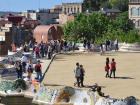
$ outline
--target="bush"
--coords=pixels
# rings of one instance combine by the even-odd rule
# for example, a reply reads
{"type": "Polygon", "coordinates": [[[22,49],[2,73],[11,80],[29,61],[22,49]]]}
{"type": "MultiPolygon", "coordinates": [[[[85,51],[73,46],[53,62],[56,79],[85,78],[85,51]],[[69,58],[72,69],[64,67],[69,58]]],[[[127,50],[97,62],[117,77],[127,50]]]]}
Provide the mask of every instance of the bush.
{"type": "Polygon", "coordinates": [[[104,36],[96,38],[95,43],[100,44],[101,43],[103,43],[107,40],[105,39],[113,40],[118,39],[119,42],[134,43],[138,42],[139,44],[140,42],[140,35],[139,35],[137,30],[131,30],[126,33],[123,31],[119,29],[120,30],[114,30],[110,32],[109,30],[104,36]]]}
{"type": "Polygon", "coordinates": [[[22,79],[17,79],[14,83],[13,87],[16,89],[20,88],[20,89],[24,90],[28,89],[27,88],[26,82],[22,79]]]}

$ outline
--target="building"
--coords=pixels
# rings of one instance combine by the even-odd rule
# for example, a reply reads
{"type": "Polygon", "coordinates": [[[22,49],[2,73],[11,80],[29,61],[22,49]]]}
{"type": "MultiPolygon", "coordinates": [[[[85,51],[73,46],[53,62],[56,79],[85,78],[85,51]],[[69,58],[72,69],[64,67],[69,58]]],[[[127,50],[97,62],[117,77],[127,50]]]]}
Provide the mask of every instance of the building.
{"type": "Polygon", "coordinates": [[[74,21],[75,17],[73,14],[69,15],[65,14],[59,14],[59,19],[58,20],[59,24],[63,25],[64,24],[68,22],[69,21],[74,21]]]}
{"type": "Polygon", "coordinates": [[[102,9],[101,12],[105,15],[111,19],[115,19],[119,14],[120,13],[122,12],[118,9],[113,8],[111,9],[102,9]]]}
{"type": "Polygon", "coordinates": [[[71,14],[82,13],[83,12],[82,3],[62,3],[62,13],[67,14],[71,14]]]}
{"type": "Polygon", "coordinates": [[[9,31],[0,31],[0,56],[3,55],[7,55],[8,54],[8,50],[12,50],[11,46],[12,40],[11,41],[12,37],[9,31]]]}
{"type": "Polygon", "coordinates": [[[61,27],[60,26],[52,25],[40,25],[38,26],[34,29],[33,36],[38,44],[39,43],[42,41],[45,43],[50,41],[53,40],[61,40],[61,36],[63,35],[63,31],[61,27]]]}
{"type": "Polygon", "coordinates": [[[139,29],[140,27],[140,0],[129,0],[129,19],[132,20],[135,26],[135,27],[139,29]]]}
{"type": "Polygon", "coordinates": [[[25,16],[27,20],[38,20],[43,26],[43,24],[46,25],[53,24],[57,24],[59,23],[55,20],[59,18],[59,14],[61,10],[61,8],[54,8],[52,9],[41,9],[36,11],[34,10],[28,10],[19,14],[21,16],[25,16]]]}
{"type": "Polygon", "coordinates": [[[28,19],[33,20],[37,20],[37,15],[35,10],[29,10],[19,13],[19,16],[23,16],[27,18],[28,19]]]}
{"type": "Polygon", "coordinates": [[[51,9],[49,9],[50,14],[51,13],[60,14],[62,11],[62,5],[56,5],[51,9]]]}

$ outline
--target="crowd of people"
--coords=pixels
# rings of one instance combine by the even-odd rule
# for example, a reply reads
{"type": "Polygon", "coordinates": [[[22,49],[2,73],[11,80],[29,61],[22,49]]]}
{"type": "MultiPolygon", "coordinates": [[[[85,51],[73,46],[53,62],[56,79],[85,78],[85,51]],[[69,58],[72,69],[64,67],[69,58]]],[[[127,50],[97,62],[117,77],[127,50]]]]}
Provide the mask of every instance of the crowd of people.
{"type": "Polygon", "coordinates": [[[24,55],[21,59],[21,60],[16,61],[14,65],[15,68],[17,73],[17,78],[21,78],[22,79],[26,78],[27,80],[32,81],[33,78],[32,77],[33,72],[37,73],[36,74],[36,78],[35,79],[40,82],[41,82],[42,78],[42,68],[40,62],[40,60],[37,61],[37,65],[36,63],[34,67],[32,61],[33,60],[27,60],[25,63],[25,59],[26,59],[28,58],[24,55]],[[24,77],[24,74],[27,74],[27,77],[24,77]],[[24,58],[24,62],[23,60],[24,58]]]}
{"type": "MultiPolygon", "coordinates": [[[[23,47],[23,52],[31,52],[30,48],[31,50],[32,48],[32,54],[35,59],[39,59],[45,57],[45,58],[50,59],[51,59],[53,54],[55,53],[59,53],[63,52],[66,53],[68,51],[74,51],[76,48],[76,44],[72,42],[63,41],[55,40],[56,41],[52,40],[48,43],[42,43],[44,42],[38,43],[30,41],[28,44],[26,42],[23,47]]],[[[29,74],[27,76],[30,81],[32,78],[32,73],[35,72],[36,72],[36,79],[39,81],[41,81],[43,76],[42,75],[42,70],[40,62],[40,60],[38,60],[36,64],[34,66],[32,60],[33,59],[29,59],[24,53],[20,61],[16,61],[14,65],[16,69],[17,73],[17,77],[19,78],[23,78],[23,74],[25,73],[29,74]]],[[[76,83],[74,85],[78,84],[78,87],[84,87],[83,80],[84,82],[85,71],[83,67],[83,65],[81,65],[78,63],[76,63],[76,67],[75,72],[76,83]]],[[[105,69],[106,73],[106,77],[110,77],[111,79],[112,73],[115,79],[116,64],[114,59],[113,58],[111,64],[109,64],[109,58],[107,58],[106,61],[105,69]]],[[[91,44],[90,41],[88,41],[84,40],[83,45],[83,47],[88,49],[89,52],[91,48],[91,44]]],[[[105,44],[106,51],[110,50],[111,48],[111,43],[108,39],[105,44]]],[[[117,38],[114,42],[115,49],[118,50],[118,41],[117,38]]],[[[103,53],[102,49],[103,49],[101,44],[101,52],[103,53]]]]}
{"type": "Polygon", "coordinates": [[[21,59],[19,60],[17,60],[13,63],[17,73],[17,78],[23,78],[21,79],[25,78],[24,75],[25,74],[27,74],[27,78],[28,80],[32,80],[32,74],[35,73],[36,73],[36,77],[35,79],[39,81],[41,81],[43,77],[41,64],[39,59],[44,58],[51,59],[54,53],[59,53],[63,52],[65,53],[69,51],[74,51],[75,49],[75,43],[64,41],[54,40],[56,41],[52,40],[50,42],[46,43],[40,42],[42,43],[38,43],[31,41],[29,43],[25,43],[23,46],[23,50],[21,59]],[[31,58],[25,54],[23,54],[27,52],[30,52],[32,56],[31,58]],[[36,62],[38,63],[34,64],[33,65],[32,58],[34,58],[38,61],[36,62]]]}
{"type": "Polygon", "coordinates": [[[109,51],[113,50],[118,51],[119,49],[118,40],[117,39],[114,41],[106,40],[106,42],[105,43],[101,43],[100,46],[100,50],[102,56],[105,52],[105,51],[109,51]]]}
{"type": "Polygon", "coordinates": [[[40,42],[42,43],[35,43],[29,42],[28,46],[26,43],[24,46],[24,52],[30,51],[27,49],[32,48],[33,50],[33,54],[35,58],[39,58],[46,57],[49,59],[51,59],[51,57],[54,53],[58,53],[70,51],[74,51],[75,49],[75,43],[73,42],[69,42],[61,40],[62,41],[58,40],[52,40],[46,43],[40,42]]]}
{"type": "Polygon", "coordinates": [[[91,41],[85,40],[83,42],[83,46],[86,50],[87,48],[87,51],[93,51],[97,48],[99,47],[100,49],[100,54],[103,55],[106,51],[110,51],[113,50],[118,51],[119,48],[118,41],[117,39],[113,41],[107,39],[107,40],[99,45],[99,46],[91,43],[91,41]]]}

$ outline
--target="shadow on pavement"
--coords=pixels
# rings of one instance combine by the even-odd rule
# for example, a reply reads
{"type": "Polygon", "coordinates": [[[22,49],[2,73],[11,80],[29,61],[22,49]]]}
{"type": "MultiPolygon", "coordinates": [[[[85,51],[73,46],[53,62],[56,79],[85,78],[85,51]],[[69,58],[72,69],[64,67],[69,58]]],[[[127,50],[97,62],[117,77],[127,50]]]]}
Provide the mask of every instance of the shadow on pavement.
{"type": "Polygon", "coordinates": [[[128,77],[115,77],[115,79],[134,79],[136,78],[128,77]]]}
{"type": "Polygon", "coordinates": [[[64,85],[52,84],[44,84],[44,86],[64,86],[64,85]]]}

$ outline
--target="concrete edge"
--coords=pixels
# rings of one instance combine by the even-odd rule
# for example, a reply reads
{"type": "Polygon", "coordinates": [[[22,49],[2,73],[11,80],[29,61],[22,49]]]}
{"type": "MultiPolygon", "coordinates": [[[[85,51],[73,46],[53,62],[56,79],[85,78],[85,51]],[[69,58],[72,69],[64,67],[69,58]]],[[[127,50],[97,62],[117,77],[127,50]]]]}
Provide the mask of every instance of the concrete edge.
{"type": "Polygon", "coordinates": [[[46,74],[50,67],[50,66],[54,59],[56,55],[57,55],[59,54],[54,54],[52,58],[51,59],[51,60],[44,73],[43,72],[43,77],[41,81],[41,84],[46,74]]]}

